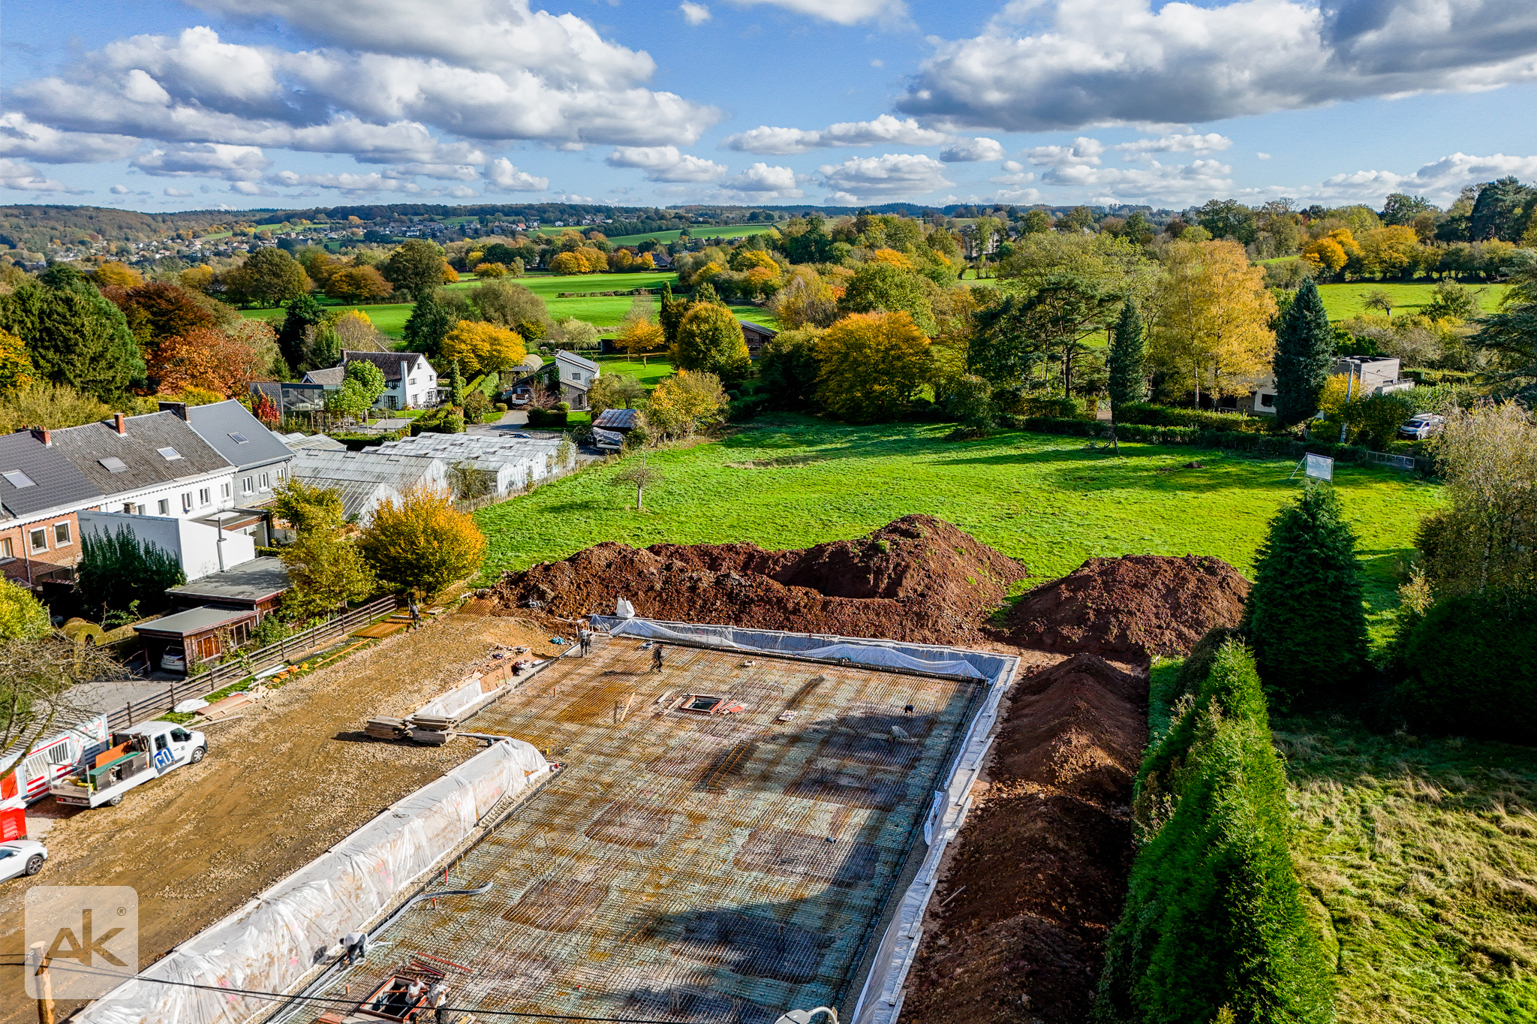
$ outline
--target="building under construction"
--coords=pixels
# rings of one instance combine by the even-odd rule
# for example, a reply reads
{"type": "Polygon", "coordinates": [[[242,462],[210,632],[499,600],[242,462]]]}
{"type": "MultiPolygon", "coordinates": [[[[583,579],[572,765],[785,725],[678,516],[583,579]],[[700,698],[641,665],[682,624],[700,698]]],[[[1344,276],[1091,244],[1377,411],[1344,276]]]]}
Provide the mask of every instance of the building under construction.
{"type": "MultiPolygon", "coordinates": [[[[494,1013],[707,1024],[771,1024],[790,1008],[836,1006],[846,1021],[893,1021],[944,842],[958,829],[1015,659],[981,652],[636,620],[608,620],[585,658],[571,652],[456,723],[460,733],[525,740],[558,770],[515,801],[499,803],[473,841],[458,844],[402,889],[423,898],[375,919],[365,962],[318,966],[288,990],[298,996],[266,1019],[327,1022],[434,1019],[418,984],[447,983],[451,1019],[496,1020],[494,1013]]],[[[134,1014],[102,1013],[91,1020],[130,1021],[134,1014]]]]}

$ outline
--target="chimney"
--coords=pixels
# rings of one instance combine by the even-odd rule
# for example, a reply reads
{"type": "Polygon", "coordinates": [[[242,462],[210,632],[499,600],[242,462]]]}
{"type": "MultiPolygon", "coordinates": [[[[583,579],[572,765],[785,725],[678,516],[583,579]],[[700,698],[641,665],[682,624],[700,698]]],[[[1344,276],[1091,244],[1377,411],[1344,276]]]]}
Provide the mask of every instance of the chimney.
{"type": "Polygon", "coordinates": [[[164,412],[171,412],[184,421],[188,421],[188,405],[184,402],[160,401],[158,404],[158,410],[164,412]]]}
{"type": "Polygon", "coordinates": [[[124,414],[120,412],[114,414],[114,420],[116,432],[120,436],[126,436],[126,423],[124,414]]]}
{"type": "Polygon", "coordinates": [[[51,446],[51,434],[49,429],[45,427],[32,427],[31,432],[34,437],[46,446],[51,446]]]}

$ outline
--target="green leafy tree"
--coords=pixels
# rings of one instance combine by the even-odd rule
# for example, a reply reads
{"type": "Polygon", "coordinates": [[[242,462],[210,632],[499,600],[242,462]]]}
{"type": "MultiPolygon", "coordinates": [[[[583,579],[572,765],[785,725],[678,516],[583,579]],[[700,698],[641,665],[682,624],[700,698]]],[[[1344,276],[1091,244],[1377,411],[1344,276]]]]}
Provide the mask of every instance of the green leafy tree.
{"type": "Polygon", "coordinates": [[[298,368],[305,365],[310,333],[324,321],[324,309],[312,295],[305,293],[289,302],[285,311],[284,321],[278,332],[277,341],[282,357],[290,367],[298,368]]]}
{"type": "Polygon", "coordinates": [[[647,389],[636,377],[615,373],[602,373],[592,384],[588,396],[591,415],[595,418],[604,411],[611,409],[638,409],[644,406],[647,396],[647,389]]]}
{"type": "Polygon", "coordinates": [[[344,376],[346,380],[355,381],[362,389],[371,408],[389,387],[382,371],[373,363],[367,360],[357,359],[347,363],[344,376]]]}
{"type": "Polygon", "coordinates": [[[275,491],[274,510],[297,533],[297,540],[279,552],[293,585],[283,602],[283,613],[292,620],[306,620],[343,610],[348,602],[361,600],[376,592],[377,585],[355,542],[343,536],[344,506],[338,491],[292,479],[275,491]]]}
{"type": "Polygon", "coordinates": [[[1124,303],[1114,329],[1107,359],[1108,387],[1113,423],[1116,414],[1123,406],[1145,400],[1148,391],[1146,369],[1146,331],[1136,302],[1129,300],[1124,303]]]}
{"type": "Polygon", "coordinates": [[[457,325],[460,318],[453,311],[429,293],[417,301],[403,328],[403,336],[411,351],[422,353],[432,359],[440,354],[443,340],[457,325]]]}
{"type": "Polygon", "coordinates": [[[847,285],[844,295],[838,304],[841,313],[908,312],[913,322],[926,334],[931,335],[938,329],[933,309],[921,279],[915,272],[887,263],[867,263],[859,268],[847,285]]]}
{"type": "Polygon", "coordinates": [[[1281,705],[1303,704],[1335,694],[1351,692],[1366,667],[1366,628],[1360,567],[1355,550],[1355,536],[1344,519],[1340,498],[1330,485],[1318,484],[1306,486],[1295,502],[1283,507],[1270,522],[1269,534],[1255,557],[1255,581],[1244,610],[1243,628],[1253,647],[1262,680],[1281,705]]]}
{"type": "Polygon", "coordinates": [[[964,432],[976,437],[994,427],[996,410],[991,383],[984,378],[973,374],[964,374],[952,382],[945,396],[944,407],[947,413],[955,419],[964,432]]]}
{"type": "Polygon", "coordinates": [[[230,298],[238,304],[254,304],[266,307],[274,307],[308,293],[313,286],[303,266],[282,248],[268,247],[258,249],[249,255],[241,266],[227,275],[227,291],[230,298]]]}
{"type": "Polygon", "coordinates": [[[1278,421],[1283,427],[1302,422],[1317,412],[1321,393],[1334,365],[1335,355],[1334,333],[1314,281],[1306,279],[1281,318],[1276,334],[1276,345],[1272,363],[1276,392],[1275,408],[1278,421]]]}
{"type": "Polygon", "coordinates": [[[1028,210],[1020,224],[1020,234],[1033,234],[1050,232],[1053,228],[1052,218],[1048,212],[1038,209],[1028,210]]]}
{"type": "Polygon", "coordinates": [[[381,267],[384,277],[389,280],[396,290],[405,292],[418,301],[432,294],[434,290],[444,283],[444,251],[433,242],[423,239],[409,239],[398,247],[381,267]]]}
{"type": "Polygon", "coordinates": [[[1123,915],[1109,934],[1094,1018],[1100,1024],[1184,1024],[1229,1020],[1268,1024],[1333,1024],[1331,967],[1308,917],[1287,841],[1292,829],[1284,769],[1272,743],[1265,697],[1251,654],[1239,641],[1229,639],[1209,655],[1209,672],[1179,704],[1168,732],[1150,748],[1137,782],[1134,814],[1142,843],[1133,864],[1123,915]]]}
{"type": "Polygon", "coordinates": [[[1257,233],[1257,218],[1254,210],[1235,200],[1220,200],[1214,199],[1209,201],[1197,211],[1196,223],[1210,233],[1213,239],[1230,238],[1245,245],[1254,241],[1257,233]]]}
{"type": "Polygon", "coordinates": [[[458,361],[453,359],[449,375],[450,393],[450,405],[460,407],[464,404],[466,385],[458,361]]]}
{"type": "Polygon", "coordinates": [[[82,557],[76,568],[76,588],[86,608],[125,612],[135,603],[141,613],[147,614],[159,611],[169,605],[165,590],[186,583],[184,571],[175,557],[151,542],[140,540],[127,526],[120,526],[115,532],[100,534],[87,533],[82,536],[82,557]]]}
{"type": "Polygon", "coordinates": [[[0,328],[22,339],[39,376],[50,383],[64,385],[107,402],[119,400],[129,388],[144,384],[147,370],[140,348],[121,310],[87,284],[74,288],[62,274],[53,278],[61,284],[56,288],[43,283],[26,283],[0,298],[0,328]]]}
{"type": "Polygon", "coordinates": [[[813,407],[816,402],[817,381],[820,373],[819,339],[824,331],[816,328],[782,331],[761,348],[758,362],[758,390],[768,396],[774,408],[797,411],[813,407]]]}
{"type": "Polygon", "coordinates": [[[326,392],[324,400],[326,410],[331,413],[356,419],[364,419],[372,404],[366,388],[355,379],[346,378],[338,389],[326,392]]]}
{"type": "Polygon", "coordinates": [[[679,327],[671,355],[674,366],[692,371],[713,373],[729,386],[746,378],[751,368],[750,357],[740,323],[727,307],[711,303],[697,303],[692,305],[679,327]]]}
{"type": "Polygon", "coordinates": [[[0,435],[33,426],[56,429],[99,421],[111,416],[112,408],[65,385],[34,383],[0,399],[0,435]]]}
{"type": "Polygon", "coordinates": [[[300,534],[315,532],[333,532],[339,530],[345,522],[344,505],[338,490],[308,483],[291,476],[288,481],[274,491],[273,509],[279,518],[286,521],[293,530],[300,534]]]}
{"type": "Polygon", "coordinates": [[[505,278],[486,282],[469,292],[469,299],[487,322],[508,328],[531,343],[543,338],[550,328],[552,321],[544,300],[528,288],[505,278]]]}
{"type": "Polygon", "coordinates": [[[386,500],[375,511],[372,519],[357,543],[380,582],[394,591],[429,598],[479,571],[485,555],[486,540],[472,517],[455,509],[448,494],[414,488],[403,495],[401,501],[386,500]]]}

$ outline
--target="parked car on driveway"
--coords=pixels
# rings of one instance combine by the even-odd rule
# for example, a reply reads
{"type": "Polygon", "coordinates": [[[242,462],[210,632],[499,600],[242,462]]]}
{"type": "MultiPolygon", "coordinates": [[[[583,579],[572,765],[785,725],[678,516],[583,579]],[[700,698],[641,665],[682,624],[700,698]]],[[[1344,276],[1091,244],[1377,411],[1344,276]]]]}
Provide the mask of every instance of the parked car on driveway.
{"type": "Polygon", "coordinates": [[[0,843],[0,881],[16,877],[36,875],[40,872],[48,855],[46,848],[42,843],[34,840],[21,839],[0,843]]]}
{"type": "Polygon", "coordinates": [[[1412,440],[1420,440],[1441,432],[1445,425],[1445,417],[1437,414],[1421,413],[1412,417],[1398,428],[1398,434],[1400,438],[1412,440]]]}

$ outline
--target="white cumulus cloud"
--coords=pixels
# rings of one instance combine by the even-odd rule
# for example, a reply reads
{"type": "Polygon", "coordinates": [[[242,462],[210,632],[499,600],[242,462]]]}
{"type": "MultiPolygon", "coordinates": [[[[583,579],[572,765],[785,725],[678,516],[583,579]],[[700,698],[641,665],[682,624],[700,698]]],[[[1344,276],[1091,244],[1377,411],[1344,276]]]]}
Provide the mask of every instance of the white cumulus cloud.
{"type": "Polygon", "coordinates": [[[843,199],[854,197],[859,199],[922,195],[953,184],[944,177],[944,164],[925,155],[896,153],[870,157],[851,158],[839,164],[825,165],[819,168],[825,183],[843,206],[843,199]]]}
{"type": "Polygon", "coordinates": [[[1005,151],[1001,143],[996,140],[985,137],[959,138],[941,150],[939,157],[942,162],[986,162],[1004,159],[1005,151]]]}
{"type": "Polygon", "coordinates": [[[140,140],[132,136],[117,134],[62,132],[49,126],[32,122],[21,113],[11,112],[0,115],[0,155],[29,159],[47,163],[101,162],[123,159],[139,147],[140,140]]]}
{"type": "Polygon", "coordinates": [[[0,188],[22,191],[45,192],[78,192],[58,180],[49,178],[41,174],[31,165],[15,160],[0,158],[0,188]]]}
{"type": "Polygon", "coordinates": [[[545,191],[549,186],[549,178],[541,176],[536,176],[520,170],[506,158],[493,159],[487,169],[486,178],[489,185],[500,190],[534,192],[545,191]]]}
{"type": "Polygon", "coordinates": [[[160,176],[197,176],[252,181],[259,180],[272,162],[259,147],[210,143],[186,143],[163,149],[158,148],[139,155],[130,161],[131,165],[148,174],[160,176]]]}
{"type": "Polygon", "coordinates": [[[735,5],[747,7],[763,5],[778,7],[791,12],[805,15],[843,25],[851,25],[866,21],[901,21],[906,13],[905,4],[900,0],[731,0],[735,5]]]}
{"type": "Polygon", "coordinates": [[[688,154],[682,154],[675,145],[649,147],[618,147],[604,160],[609,166],[644,169],[646,180],[660,182],[700,182],[716,180],[728,172],[726,166],[688,154]]]}
{"type": "Polygon", "coordinates": [[[923,127],[914,119],[900,119],[890,115],[882,115],[874,120],[838,123],[820,131],[764,126],[729,136],[720,143],[723,148],[762,154],[793,155],[821,148],[897,145],[921,146],[936,145],[949,140],[950,135],[923,127]]]}
{"type": "Polygon", "coordinates": [[[1168,134],[1157,138],[1143,139],[1115,145],[1113,149],[1123,154],[1123,159],[1130,161],[1143,159],[1148,153],[1191,153],[1204,154],[1225,151],[1233,145],[1232,140],[1217,133],[1202,134],[1168,134]]]}
{"type": "Polygon", "coordinates": [[[688,25],[699,25],[711,19],[711,13],[707,5],[691,2],[685,0],[678,7],[688,25]]]}
{"type": "Polygon", "coordinates": [[[1194,123],[1374,96],[1396,96],[1425,91],[1486,89],[1537,78],[1537,7],[1528,0],[1339,0],[1322,4],[1307,0],[1237,0],[1205,6],[1176,1],[1155,7],[1152,0],[1012,0],[977,37],[941,43],[896,105],[900,111],[953,130],[988,128],[1006,131],[1035,131],[1117,123],[1194,123]]]}

